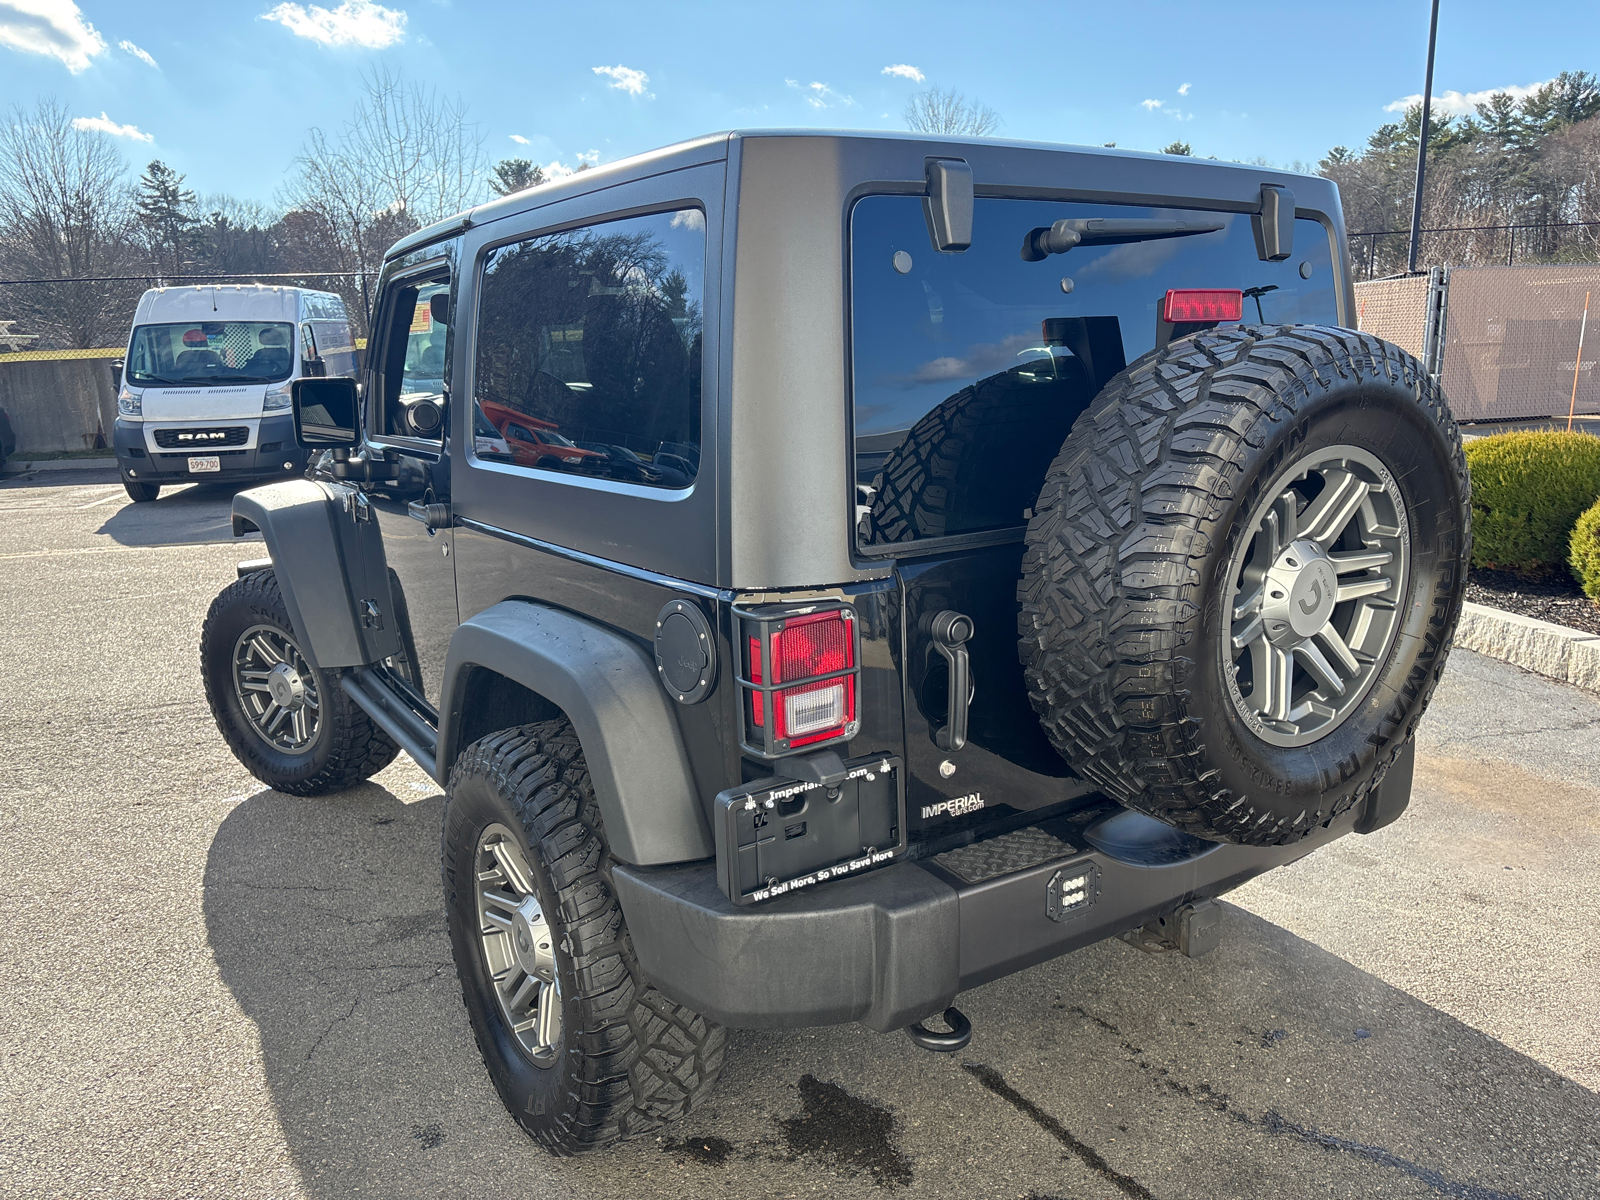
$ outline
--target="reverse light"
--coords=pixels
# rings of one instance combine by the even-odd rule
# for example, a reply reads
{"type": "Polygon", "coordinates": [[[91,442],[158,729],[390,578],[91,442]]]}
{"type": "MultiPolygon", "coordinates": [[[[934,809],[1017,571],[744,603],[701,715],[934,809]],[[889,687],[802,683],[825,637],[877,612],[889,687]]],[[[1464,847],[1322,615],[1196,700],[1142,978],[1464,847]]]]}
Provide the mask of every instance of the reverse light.
{"type": "Polygon", "coordinates": [[[1167,291],[1161,306],[1161,320],[1170,324],[1238,321],[1242,319],[1243,291],[1238,289],[1172,289],[1167,291]]]}
{"type": "Polygon", "coordinates": [[[825,742],[853,737],[858,728],[856,631],[853,610],[843,605],[797,612],[735,610],[745,623],[746,672],[740,683],[748,691],[746,748],[769,757],[825,742]]]}

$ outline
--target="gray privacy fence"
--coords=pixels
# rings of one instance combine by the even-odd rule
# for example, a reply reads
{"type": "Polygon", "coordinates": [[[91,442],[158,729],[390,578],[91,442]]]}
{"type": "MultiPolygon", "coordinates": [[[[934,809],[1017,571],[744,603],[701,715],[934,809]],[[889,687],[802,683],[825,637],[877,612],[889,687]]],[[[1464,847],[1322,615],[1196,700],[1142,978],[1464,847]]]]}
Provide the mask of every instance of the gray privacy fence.
{"type": "Polygon", "coordinates": [[[1465,422],[1522,421],[1600,415],[1600,374],[1595,368],[1600,336],[1583,335],[1586,298],[1592,325],[1600,323],[1600,264],[1459,267],[1427,276],[1390,278],[1355,284],[1359,327],[1397,344],[1426,361],[1430,352],[1455,416],[1465,422]],[[1430,339],[1430,297],[1433,301],[1433,324],[1443,335],[1430,339]],[[1580,335],[1588,340],[1579,359],[1580,335]]]}
{"type": "Polygon", "coordinates": [[[102,449],[109,446],[115,417],[119,351],[114,356],[87,357],[80,351],[73,357],[47,357],[43,355],[0,355],[0,408],[7,412],[17,439],[17,458],[24,459],[30,454],[102,449]]]}

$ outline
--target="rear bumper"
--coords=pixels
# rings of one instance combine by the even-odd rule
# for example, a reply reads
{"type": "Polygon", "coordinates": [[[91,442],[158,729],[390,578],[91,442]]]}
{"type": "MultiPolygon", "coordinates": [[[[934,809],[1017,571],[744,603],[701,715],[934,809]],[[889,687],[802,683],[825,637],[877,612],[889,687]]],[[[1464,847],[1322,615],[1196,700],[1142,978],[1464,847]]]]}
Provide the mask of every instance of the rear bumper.
{"type": "MultiPolygon", "coordinates": [[[[613,876],[644,973],[670,996],[726,1026],[750,1028],[809,1026],[858,1021],[878,1031],[897,1029],[945,1009],[959,992],[1134,928],[1185,903],[1219,896],[1265,871],[1298,859],[1351,829],[1355,813],[1292,847],[1261,847],[1209,844],[1197,852],[1086,852],[973,885],[929,862],[905,862],[749,907],[736,907],[720,892],[714,862],[652,869],[618,865],[613,876]],[[1099,870],[1099,896],[1091,905],[1060,922],[1047,915],[1051,877],[1092,863],[1099,870]]],[[[1130,813],[1119,816],[1122,831],[1170,843],[1174,833],[1156,822],[1130,813]]]]}
{"type": "Polygon", "coordinates": [[[163,452],[149,450],[145,439],[143,423],[118,419],[114,424],[113,445],[122,474],[138,481],[160,484],[192,481],[254,479],[295,477],[304,472],[309,452],[296,444],[291,413],[261,417],[255,446],[247,449],[196,449],[195,455],[214,454],[220,459],[220,472],[192,473],[187,469],[191,451],[163,452]]]}

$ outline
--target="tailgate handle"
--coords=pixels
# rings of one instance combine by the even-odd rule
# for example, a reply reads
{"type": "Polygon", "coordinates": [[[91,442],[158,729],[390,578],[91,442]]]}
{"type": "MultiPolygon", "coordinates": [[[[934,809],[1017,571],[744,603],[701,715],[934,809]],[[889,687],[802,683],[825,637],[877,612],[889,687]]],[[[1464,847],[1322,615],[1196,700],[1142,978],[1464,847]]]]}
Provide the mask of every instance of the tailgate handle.
{"type": "Polygon", "coordinates": [[[941,610],[930,621],[930,633],[934,647],[947,663],[949,675],[947,723],[935,732],[934,740],[942,750],[959,751],[967,743],[968,713],[972,690],[969,656],[966,645],[973,635],[974,627],[971,618],[951,610],[941,610]]]}

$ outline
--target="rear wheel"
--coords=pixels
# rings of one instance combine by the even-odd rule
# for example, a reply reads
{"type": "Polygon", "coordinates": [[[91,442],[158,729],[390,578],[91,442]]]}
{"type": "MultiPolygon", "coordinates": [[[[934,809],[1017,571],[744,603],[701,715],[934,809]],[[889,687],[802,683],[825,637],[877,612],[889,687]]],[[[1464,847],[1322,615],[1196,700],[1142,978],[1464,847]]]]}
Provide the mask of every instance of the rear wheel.
{"type": "Polygon", "coordinates": [[[222,735],[237,758],[257,778],[278,791],[296,795],[318,795],[347,789],[387,766],[398,755],[398,747],[342,689],[335,673],[320,670],[309,660],[294,631],[274,571],[253,571],[221,591],[209,610],[201,633],[201,666],[207,700],[222,735]]]}
{"type": "Polygon", "coordinates": [[[1070,764],[1122,803],[1202,837],[1249,844],[1290,844],[1355,806],[1375,787],[1414,729],[1440,676],[1461,605],[1470,544],[1469,484],[1458,432],[1440,391],[1409,354],[1367,335],[1315,327],[1245,327],[1199,333],[1144,358],[1113,380],[1077,422],[1048,473],[1028,534],[1019,594],[1021,650],[1030,696],[1049,737],[1070,764]]]}
{"type": "Polygon", "coordinates": [[[161,485],[137,482],[124,478],[123,485],[129,497],[136,502],[149,502],[158,499],[161,485]]]}
{"type": "Polygon", "coordinates": [[[558,1154],[576,1154],[647,1133],[693,1109],[712,1088],[723,1063],[724,1029],[674,1002],[641,978],[622,912],[610,882],[611,860],[586,764],[571,724],[562,718],[495,733],[469,746],[450,773],[441,858],[449,934],[469,1018],[490,1078],[508,1109],[529,1135],[558,1154]]]}

